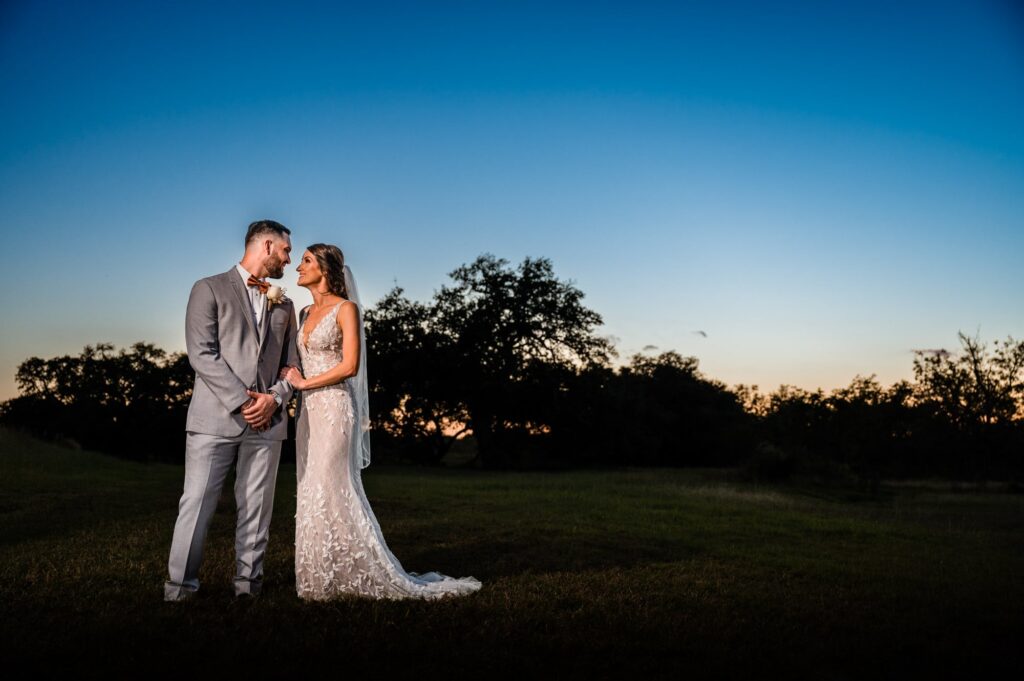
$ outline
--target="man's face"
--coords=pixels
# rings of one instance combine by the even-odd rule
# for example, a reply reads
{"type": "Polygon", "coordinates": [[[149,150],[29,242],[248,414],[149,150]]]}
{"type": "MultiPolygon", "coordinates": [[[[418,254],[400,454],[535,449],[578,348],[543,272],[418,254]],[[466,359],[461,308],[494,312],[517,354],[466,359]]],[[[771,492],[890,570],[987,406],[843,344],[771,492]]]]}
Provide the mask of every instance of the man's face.
{"type": "Polygon", "coordinates": [[[283,276],[285,266],[291,262],[290,258],[291,244],[289,235],[286,235],[281,238],[276,238],[269,240],[269,253],[264,263],[268,277],[278,279],[283,276]]]}

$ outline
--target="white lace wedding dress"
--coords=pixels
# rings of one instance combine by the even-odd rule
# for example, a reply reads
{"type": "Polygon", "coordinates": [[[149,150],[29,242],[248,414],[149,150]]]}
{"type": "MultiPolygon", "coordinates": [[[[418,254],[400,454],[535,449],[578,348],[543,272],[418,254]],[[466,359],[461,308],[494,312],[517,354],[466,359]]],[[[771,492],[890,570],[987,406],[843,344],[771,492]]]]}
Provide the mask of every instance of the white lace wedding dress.
{"type": "MultiPolygon", "coordinates": [[[[482,584],[472,577],[457,579],[434,572],[422,574],[406,572],[388,548],[364,492],[356,447],[354,396],[347,380],[339,384],[303,391],[298,415],[296,445],[298,489],[297,493],[295,573],[297,594],[305,600],[324,600],[347,594],[389,599],[412,598],[430,599],[475,592],[482,584]]],[[[310,332],[306,341],[304,317],[297,340],[304,376],[319,375],[342,360],[341,332],[336,321],[336,305],[310,332]]]]}

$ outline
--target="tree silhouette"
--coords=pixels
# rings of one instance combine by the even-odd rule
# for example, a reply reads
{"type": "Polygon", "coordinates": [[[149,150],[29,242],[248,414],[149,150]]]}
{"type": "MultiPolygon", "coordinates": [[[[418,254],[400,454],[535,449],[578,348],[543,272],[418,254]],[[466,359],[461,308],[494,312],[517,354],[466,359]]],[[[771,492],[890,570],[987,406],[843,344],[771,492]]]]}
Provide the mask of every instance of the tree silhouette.
{"type": "Polygon", "coordinates": [[[1,421],[48,436],[68,438],[86,447],[108,451],[137,459],[180,459],[185,414],[192,390],[193,374],[184,353],[169,354],[151,344],[141,342],[116,352],[111,344],[87,345],[79,356],[62,356],[51,359],[30,358],[19,365],[15,376],[22,395],[3,404],[0,414],[1,421]]]}
{"type": "Polygon", "coordinates": [[[513,465],[515,457],[538,446],[538,436],[549,432],[554,403],[580,367],[605,364],[613,351],[608,341],[593,334],[602,318],[582,304],[583,293],[569,283],[556,279],[550,260],[526,258],[517,268],[491,255],[482,255],[470,264],[458,268],[450,274],[453,283],[440,289],[429,303],[410,302],[397,286],[366,314],[369,355],[374,392],[375,423],[414,460],[438,461],[459,434],[471,429],[477,444],[481,464],[492,468],[513,465]]]}
{"type": "Polygon", "coordinates": [[[457,438],[468,430],[469,417],[451,376],[458,368],[451,339],[432,328],[430,310],[426,305],[406,299],[400,287],[395,287],[374,307],[367,310],[365,315],[368,352],[368,368],[372,391],[371,400],[372,418],[376,432],[375,447],[396,448],[404,458],[423,463],[438,464],[457,438]]]}
{"type": "Polygon", "coordinates": [[[931,404],[953,424],[962,430],[975,431],[981,427],[1008,423],[1023,417],[1020,406],[1024,400],[1024,341],[1014,341],[1012,336],[1005,341],[996,340],[992,351],[977,338],[959,332],[961,351],[956,353],[922,350],[915,351],[914,374],[921,389],[921,397],[931,404]]]}
{"type": "Polygon", "coordinates": [[[958,474],[963,475],[970,473],[983,478],[993,474],[1002,475],[1021,469],[1022,421],[1024,417],[1024,341],[1015,341],[1011,336],[1004,341],[994,341],[992,350],[978,339],[959,332],[961,351],[954,353],[943,350],[915,350],[914,371],[920,400],[946,423],[952,425],[959,443],[958,474]]]}
{"type": "Polygon", "coordinates": [[[564,388],[564,379],[585,365],[606,363],[614,351],[609,341],[594,334],[603,319],[581,303],[585,295],[571,283],[556,279],[550,259],[528,257],[514,270],[506,260],[483,254],[470,264],[458,268],[450,274],[453,283],[436,292],[430,315],[430,325],[450,342],[455,365],[448,376],[465,405],[483,464],[489,467],[509,466],[530,436],[550,429],[547,408],[564,388]]]}
{"type": "MultiPolygon", "coordinates": [[[[874,376],[856,377],[845,389],[808,391],[785,385],[767,395],[750,386],[728,387],[700,374],[698,359],[673,352],[633,355],[625,366],[612,367],[613,346],[595,332],[602,318],[583,304],[583,293],[571,283],[557,279],[550,260],[527,258],[516,267],[492,255],[484,255],[450,273],[451,281],[426,302],[410,301],[398,286],[365,313],[375,448],[418,463],[438,464],[459,436],[472,432],[478,448],[478,464],[491,468],[582,465],[731,466],[740,463],[754,477],[779,479],[795,475],[859,480],[876,492],[883,476],[939,475],[960,478],[1020,478],[1024,470],[1024,343],[1009,338],[989,345],[960,332],[960,351],[920,350],[913,356],[914,382],[901,381],[885,389],[874,376]]],[[[195,376],[185,357],[142,342],[120,350],[104,343],[84,347],[80,355],[26,359],[16,370],[20,396],[0,404],[0,422],[136,459],[181,460],[184,422],[195,376]]]]}

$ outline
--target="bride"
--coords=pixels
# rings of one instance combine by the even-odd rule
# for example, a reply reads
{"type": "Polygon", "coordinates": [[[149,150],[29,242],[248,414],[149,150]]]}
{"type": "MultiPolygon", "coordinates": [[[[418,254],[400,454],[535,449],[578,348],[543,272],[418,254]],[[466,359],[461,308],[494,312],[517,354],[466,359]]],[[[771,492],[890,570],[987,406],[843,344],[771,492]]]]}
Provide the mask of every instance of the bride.
{"type": "Polygon", "coordinates": [[[298,269],[298,285],[308,288],[315,302],[301,311],[297,343],[303,371],[291,366],[282,370],[281,376],[302,392],[297,424],[296,445],[298,490],[297,495],[295,563],[297,594],[305,600],[324,600],[347,594],[384,598],[434,598],[475,592],[482,584],[472,577],[457,579],[436,573],[407,573],[388,548],[363,489],[360,470],[370,463],[369,415],[362,309],[351,271],[345,266],[342,252],[334,245],[313,244],[303,254],[298,269]]]}

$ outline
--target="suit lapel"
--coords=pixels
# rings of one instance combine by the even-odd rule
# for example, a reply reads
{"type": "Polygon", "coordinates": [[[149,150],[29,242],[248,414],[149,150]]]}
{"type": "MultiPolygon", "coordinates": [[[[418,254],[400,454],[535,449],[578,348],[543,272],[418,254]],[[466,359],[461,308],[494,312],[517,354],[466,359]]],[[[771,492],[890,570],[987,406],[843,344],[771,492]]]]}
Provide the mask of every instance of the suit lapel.
{"type": "MultiPolygon", "coordinates": [[[[251,303],[246,289],[236,268],[232,268],[228,273],[231,286],[237,295],[238,302],[241,306],[244,313],[243,315],[247,322],[253,337],[259,346],[261,336],[256,326],[251,303]]],[[[265,321],[267,316],[265,313],[264,319],[265,321]]]]}
{"type": "Polygon", "coordinates": [[[259,329],[259,343],[261,350],[266,338],[267,332],[271,325],[270,320],[272,312],[275,306],[268,303],[267,302],[267,307],[264,311],[259,329]]]}

